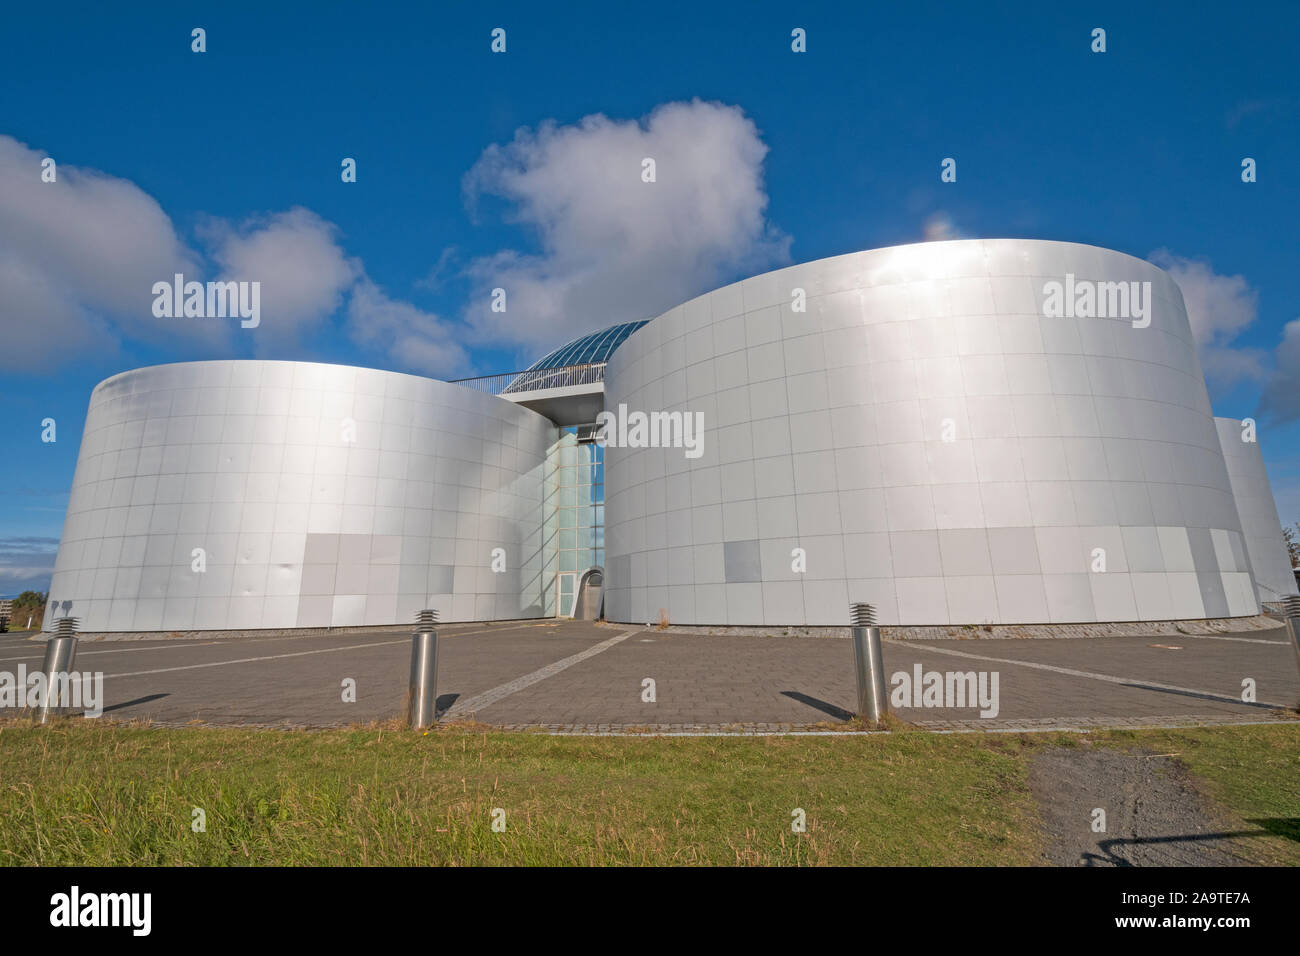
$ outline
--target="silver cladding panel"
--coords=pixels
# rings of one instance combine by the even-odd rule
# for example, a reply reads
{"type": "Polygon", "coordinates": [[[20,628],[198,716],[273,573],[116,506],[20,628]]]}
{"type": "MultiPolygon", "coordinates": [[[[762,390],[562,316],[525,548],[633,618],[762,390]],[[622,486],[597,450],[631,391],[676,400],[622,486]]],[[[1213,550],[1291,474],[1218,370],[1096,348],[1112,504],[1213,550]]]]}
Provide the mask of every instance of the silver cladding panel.
{"type": "Polygon", "coordinates": [[[1280,521],[1257,435],[1255,441],[1244,441],[1248,433],[1241,420],[1217,417],[1215,421],[1244,535],[1246,547],[1260,601],[1273,601],[1297,593],[1296,582],[1287,551],[1280,521]]]}
{"type": "Polygon", "coordinates": [[[158,366],[124,373],[99,384],[92,396],[51,588],[52,603],[70,599],[84,631],[252,628],[407,623],[425,606],[439,610],[444,621],[537,617],[542,599],[541,520],[543,464],[556,430],[547,419],[509,402],[458,386],[402,374],[322,364],[259,361],[215,361],[158,366]],[[503,548],[506,571],[494,574],[490,563],[493,549],[503,548]],[[194,548],[204,551],[206,570],[195,571],[194,548]]]}
{"type": "Polygon", "coordinates": [[[1180,291],[1168,274],[1141,259],[1086,245],[1046,241],[966,240],[887,248],[793,266],[722,288],[665,313],[631,336],[611,358],[606,373],[606,409],[701,411],[706,425],[704,454],[690,461],[681,449],[608,449],[606,611],[612,621],[646,621],[730,625],[845,625],[850,601],[874,603],[884,624],[1125,621],[1255,614],[1258,610],[1234,500],[1180,291]],[[1079,279],[1150,281],[1155,302],[1149,329],[1116,319],[1047,318],[1041,313],[1044,282],[1079,279]],[[793,289],[806,290],[807,312],[792,312],[793,289]],[[797,548],[806,554],[806,573],[796,572],[797,548]],[[1103,551],[1106,571],[1093,571],[1103,551]]]}

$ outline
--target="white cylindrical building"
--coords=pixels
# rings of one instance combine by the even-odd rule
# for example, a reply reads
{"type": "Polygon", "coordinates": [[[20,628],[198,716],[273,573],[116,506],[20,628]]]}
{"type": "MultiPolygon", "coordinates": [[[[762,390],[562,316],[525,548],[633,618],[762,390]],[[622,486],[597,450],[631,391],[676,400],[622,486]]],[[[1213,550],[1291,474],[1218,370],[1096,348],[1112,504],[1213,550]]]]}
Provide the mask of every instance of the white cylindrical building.
{"type": "Polygon", "coordinates": [[[395,625],[432,606],[449,622],[572,615],[581,586],[603,568],[604,613],[615,622],[769,626],[846,624],[851,601],[875,604],[881,624],[1065,623],[1209,618],[1257,614],[1260,601],[1295,592],[1259,447],[1240,443],[1238,422],[1214,419],[1180,292],[1172,277],[1146,261],[1092,246],[1037,240],[956,240],[867,251],[776,270],[708,293],[652,319],[602,328],[556,349],[527,371],[454,384],[398,373],[301,362],[211,361],[143,368],[111,377],[93,390],[44,624],[68,612],[89,632],[395,625]]]}
{"type": "Polygon", "coordinates": [[[47,628],[68,601],[83,630],[127,631],[338,626],[411,622],[417,610],[432,606],[450,621],[538,617],[543,605],[541,519],[544,462],[556,428],[541,415],[486,393],[410,375],[323,364],[263,361],[210,361],[144,368],[111,377],[93,391],[50,592],[47,628]]]}
{"type": "Polygon", "coordinates": [[[1272,602],[1297,594],[1296,578],[1292,568],[1254,425],[1235,419],[1218,417],[1215,422],[1241,524],[1259,601],[1272,602]]]}
{"type": "Polygon", "coordinates": [[[727,286],[674,308],[634,333],[609,360],[605,401],[607,410],[702,413],[706,438],[698,458],[678,448],[607,448],[606,608],[610,620],[710,625],[843,625],[851,602],[872,602],[885,625],[1153,620],[1254,614],[1258,611],[1242,531],[1180,291],[1170,276],[1152,264],[1121,253],[1079,244],[1028,240],[961,240],[873,250],[793,266],[727,286]],[[1087,318],[1091,285],[1091,309],[1129,307],[1125,316],[1087,318]],[[1047,296],[1053,282],[1068,300],[1060,316],[1047,296]]]}

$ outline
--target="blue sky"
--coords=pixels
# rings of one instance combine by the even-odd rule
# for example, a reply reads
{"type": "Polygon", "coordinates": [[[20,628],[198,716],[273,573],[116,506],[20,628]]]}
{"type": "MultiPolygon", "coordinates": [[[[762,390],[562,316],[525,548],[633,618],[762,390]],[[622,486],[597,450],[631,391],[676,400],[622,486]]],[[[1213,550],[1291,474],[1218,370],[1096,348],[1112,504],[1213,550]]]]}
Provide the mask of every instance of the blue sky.
{"type": "Polygon", "coordinates": [[[0,392],[6,467],[0,482],[0,594],[48,583],[90,389],[113,372],[162,361],[237,356],[336,361],[454,377],[520,368],[572,334],[657,313],[693,295],[775,265],[936,236],[1048,238],[1092,243],[1159,260],[1179,278],[1200,331],[1216,414],[1261,417],[1260,437],[1284,523],[1300,521],[1300,323],[1281,350],[1286,324],[1298,318],[1300,99],[1294,66],[1300,14],[1292,3],[1234,9],[1198,4],[797,4],[743,3],[703,5],[276,5],[139,4],[126,11],[73,3],[54,16],[39,6],[11,6],[0,42],[0,392]],[[266,269],[262,328],[179,333],[149,316],[149,285],[179,261],[196,280],[266,269]],[[656,207],[622,209],[608,170],[654,150],[667,157],[656,207]],[[505,321],[482,306],[502,275],[521,293],[505,321]],[[59,186],[39,182],[42,157],[58,162],[59,186]],[[939,161],[957,158],[958,182],[940,183],[939,161]],[[1259,182],[1242,184],[1239,164],[1255,157],[1259,182]],[[357,159],[357,183],[340,182],[342,158],[357,159]],[[1090,52],[1092,28],[1107,30],[1107,53],[1090,52]],[[57,419],[58,442],[40,442],[43,418],[57,419]],[[191,28],[206,29],[207,53],[191,52],[191,28]],[[791,52],[792,28],[807,30],[807,53],[791,52]],[[490,52],[492,28],[506,29],[506,53],[490,52]]]}

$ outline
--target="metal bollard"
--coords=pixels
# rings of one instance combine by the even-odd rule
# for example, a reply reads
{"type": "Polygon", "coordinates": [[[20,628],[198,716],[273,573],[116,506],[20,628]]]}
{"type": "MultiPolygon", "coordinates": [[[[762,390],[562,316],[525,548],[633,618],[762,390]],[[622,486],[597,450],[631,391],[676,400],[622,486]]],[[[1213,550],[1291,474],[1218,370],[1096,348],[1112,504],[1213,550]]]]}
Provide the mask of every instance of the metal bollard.
{"type": "Polygon", "coordinates": [[[858,702],[858,717],[876,723],[889,711],[888,699],[884,674],[880,630],[875,624],[875,613],[872,604],[854,603],[851,607],[852,633],[854,652],[858,702]]]}
{"type": "Polygon", "coordinates": [[[1283,607],[1286,620],[1286,625],[1291,641],[1292,646],[1297,658],[1297,664],[1300,665],[1300,596],[1290,596],[1283,599],[1283,607]]]}
{"type": "Polygon", "coordinates": [[[418,615],[412,642],[408,719],[409,726],[414,729],[424,729],[436,722],[437,680],[437,612],[433,610],[422,610],[418,615]]]}
{"type": "Polygon", "coordinates": [[[75,634],[78,622],[76,618],[65,617],[56,621],[56,634],[47,641],[42,667],[45,680],[45,690],[40,710],[40,723],[45,724],[53,717],[61,716],[67,711],[58,701],[58,691],[61,686],[67,686],[75,660],[77,641],[75,634]],[[60,674],[64,675],[63,679],[58,678],[60,674]]]}

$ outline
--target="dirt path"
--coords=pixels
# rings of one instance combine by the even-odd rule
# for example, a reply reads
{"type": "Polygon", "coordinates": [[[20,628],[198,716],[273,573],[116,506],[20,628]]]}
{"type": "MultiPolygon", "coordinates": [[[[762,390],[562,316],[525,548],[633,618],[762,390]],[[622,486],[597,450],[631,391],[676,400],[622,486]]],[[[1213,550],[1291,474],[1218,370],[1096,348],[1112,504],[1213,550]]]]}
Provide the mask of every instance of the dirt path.
{"type": "Polygon", "coordinates": [[[1048,840],[1043,862],[1063,866],[1229,866],[1250,865],[1241,837],[1194,786],[1180,762],[1168,755],[1089,748],[1053,748],[1030,758],[1029,785],[1040,805],[1048,840]],[[1105,811],[1105,832],[1093,832],[1096,809],[1105,811]]]}

